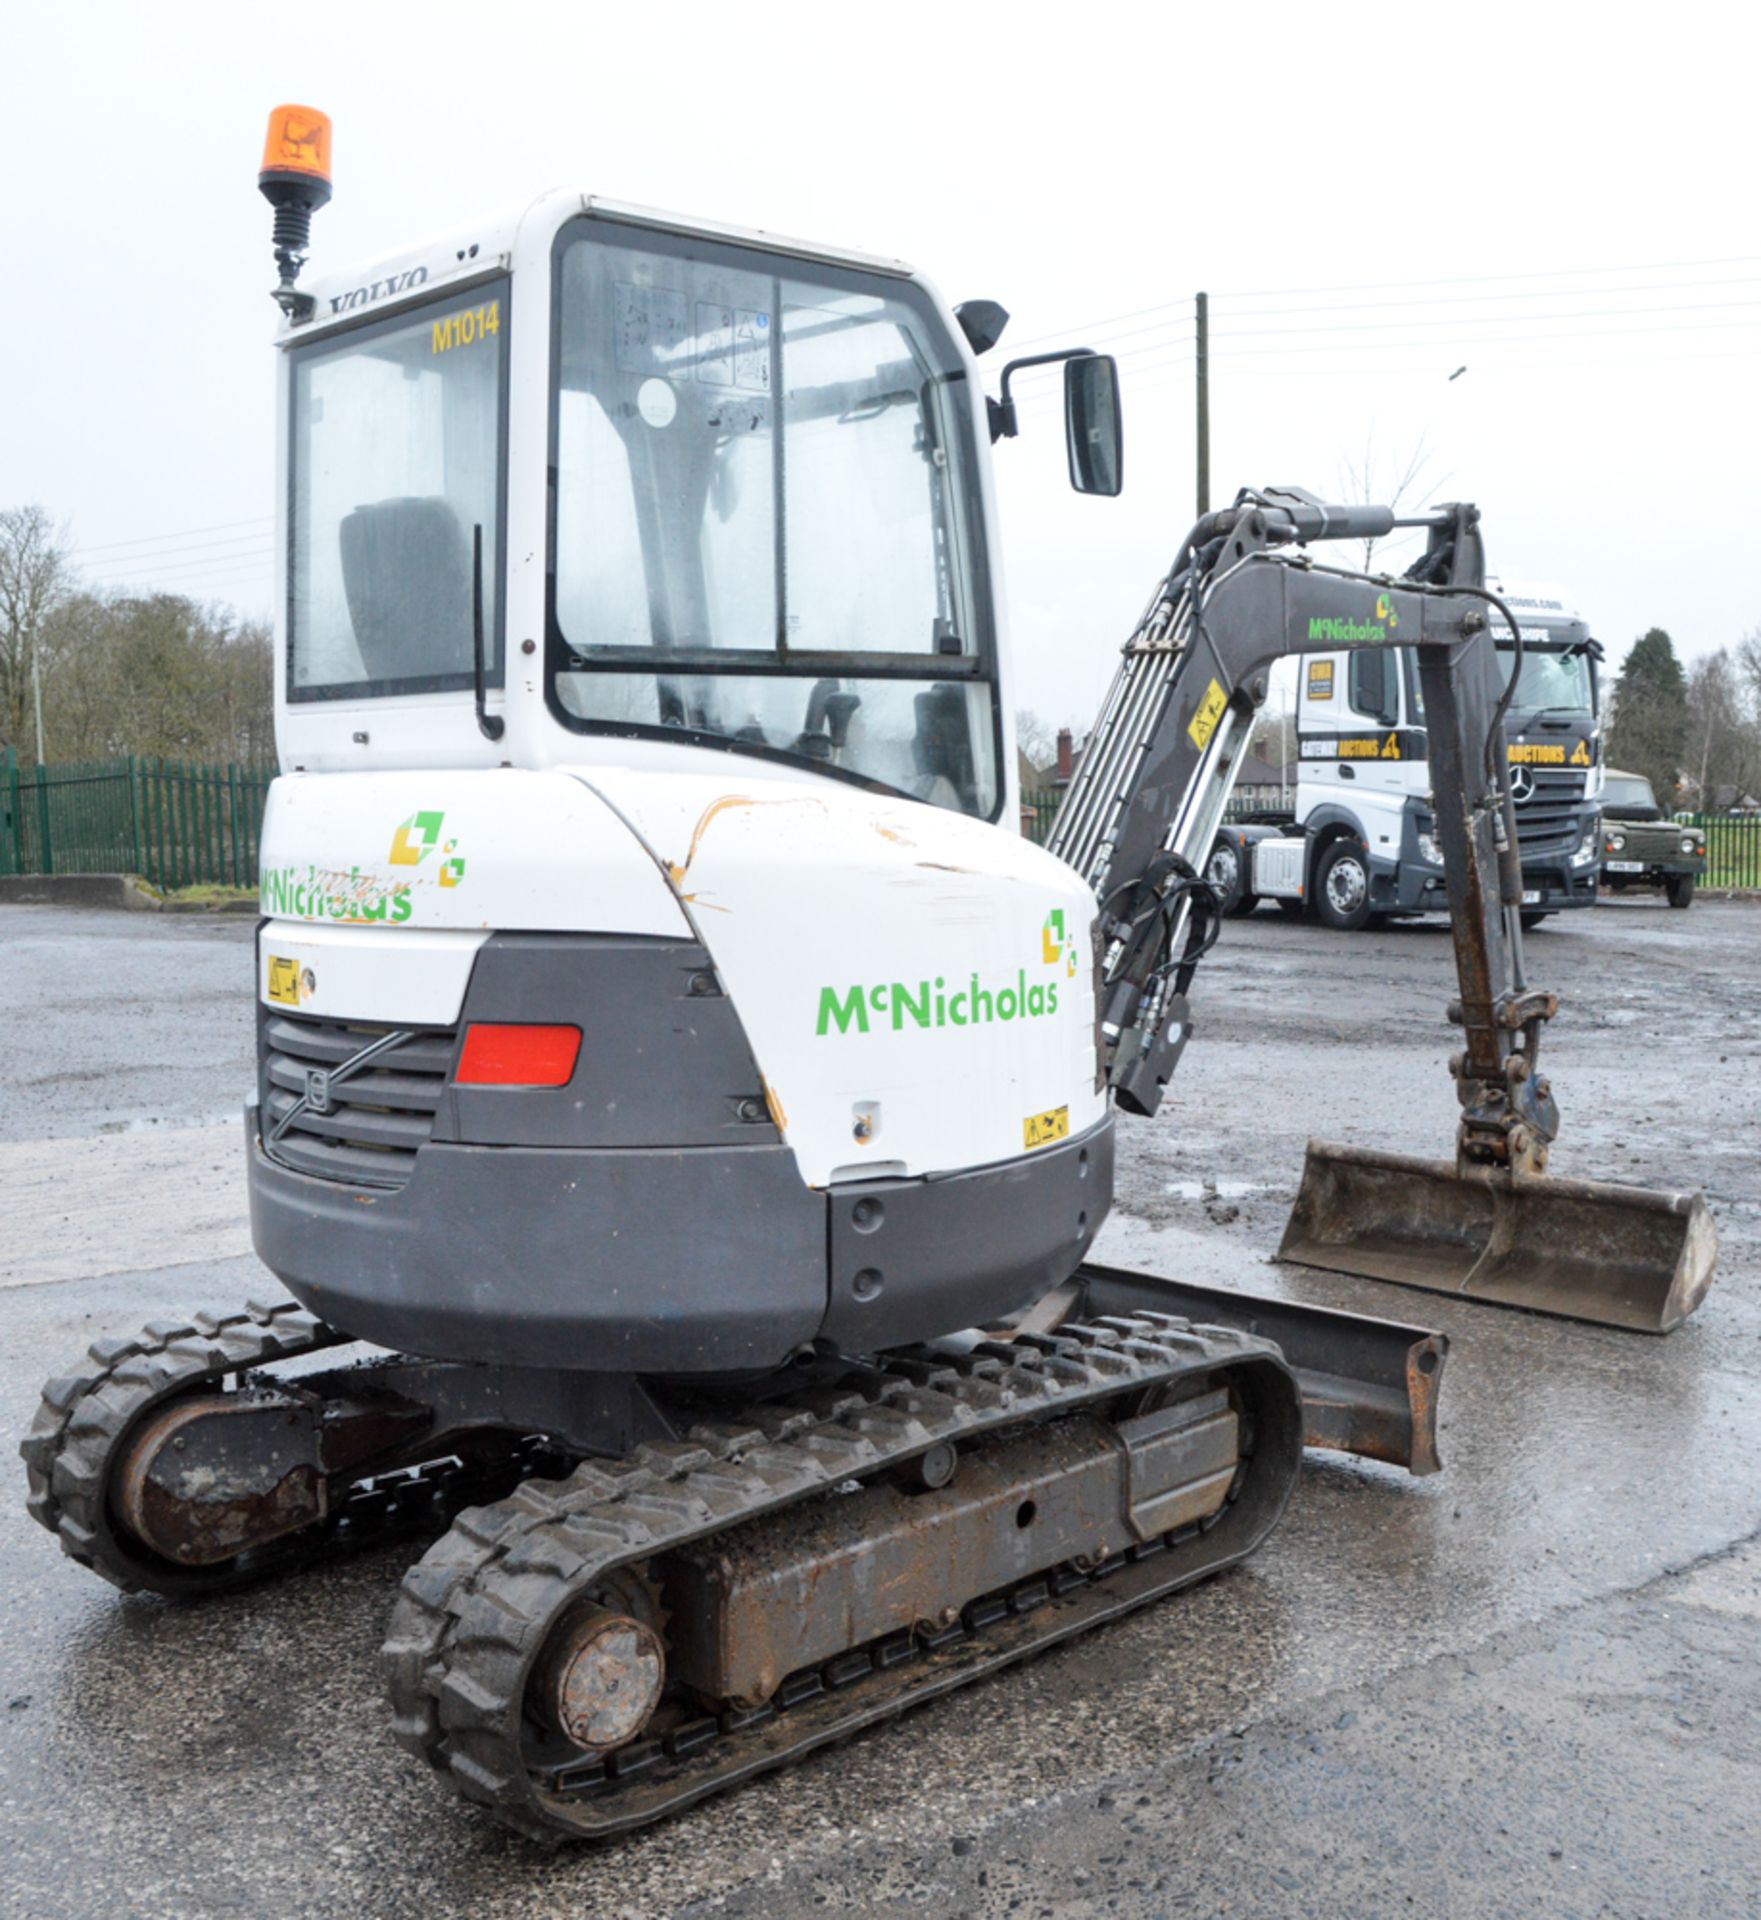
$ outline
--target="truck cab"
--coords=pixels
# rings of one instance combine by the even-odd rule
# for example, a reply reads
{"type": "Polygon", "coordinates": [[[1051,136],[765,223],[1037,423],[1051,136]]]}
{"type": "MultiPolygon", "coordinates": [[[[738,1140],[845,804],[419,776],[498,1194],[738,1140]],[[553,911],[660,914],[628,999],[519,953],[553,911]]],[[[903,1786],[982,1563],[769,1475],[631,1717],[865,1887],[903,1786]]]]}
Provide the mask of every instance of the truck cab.
{"type": "MultiPolygon", "coordinates": [[[[1434,833],[1423,701],[1413,649],[1399,645],[1310,655],[1300,663],[1297,704],[1298,775],[1293,809],[1280,815],[1263,814],[1227,832],[1234,859],[1221,839],[1213,864],[1240,875],[1229,905],[1241,912],[1264,898],[1307,902],[1325,924],[1352,931],[1376,917],[1446,911],[1443,863],[1434,833]]],[[[1531,923],[1558,909],[1594,905],[1597,893],[1599,799],[1603,774],[1598,713],[1597,648],[1581,615],[1559,587],[1489,582],[1518,620],[1524,652],[1505,726],[1522,859],[1524,918],[1531,923]]],[[[1496,645],[1501,690],[1515,649],[1506,634],[1496,645]]]]}

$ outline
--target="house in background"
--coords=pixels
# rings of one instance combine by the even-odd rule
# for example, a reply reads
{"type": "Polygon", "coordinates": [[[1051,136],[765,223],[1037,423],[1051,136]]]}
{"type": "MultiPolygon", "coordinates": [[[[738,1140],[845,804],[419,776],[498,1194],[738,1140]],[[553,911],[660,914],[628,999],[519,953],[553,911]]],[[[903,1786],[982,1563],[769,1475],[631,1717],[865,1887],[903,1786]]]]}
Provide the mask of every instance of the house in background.
{"type": "Polygon", "coordinates": [[[1232,798],[1236,806],[1244,810],[1274,807],[1287,803],[1294,776],[1287,779],[1280,769],[1251,751],[1244,758],[1240,766],[1232,798]]]}
{"type": "MultiPolygon", "coordinates": [[[[1022,831],[1030,837],[1043,841],[1059,802],[1080,764],[1084,743],[1078,746],[1070,728],[1060,728],[1056,737],[1056,758],[1042,767],[1018,748],[1018,778],[1022,799],[1022,831]]],[[[1242,761],[1231,800],[1230,815],[1288,805],[1295,769],[1283,776],[1277,766],[1250,752],[1242,761]]]]}

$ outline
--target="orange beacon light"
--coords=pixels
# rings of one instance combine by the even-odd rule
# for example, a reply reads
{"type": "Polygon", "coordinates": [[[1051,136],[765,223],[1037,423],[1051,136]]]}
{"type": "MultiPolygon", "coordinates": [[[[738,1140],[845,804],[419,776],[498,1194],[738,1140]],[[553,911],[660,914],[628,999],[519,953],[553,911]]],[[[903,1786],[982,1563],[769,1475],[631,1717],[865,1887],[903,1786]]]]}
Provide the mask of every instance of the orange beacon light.
{"type": "Polygon", "coordinates": [[[295,292],[295,284],[309,246],[311,215],[331,198],[331,121],[322,111],[297,104],[276,106],[270,113],[258,186],[274,210],[273,245],[282,280],[271,293],[291,321],[310,319],[314,305],[311,296],[295,292]]]}

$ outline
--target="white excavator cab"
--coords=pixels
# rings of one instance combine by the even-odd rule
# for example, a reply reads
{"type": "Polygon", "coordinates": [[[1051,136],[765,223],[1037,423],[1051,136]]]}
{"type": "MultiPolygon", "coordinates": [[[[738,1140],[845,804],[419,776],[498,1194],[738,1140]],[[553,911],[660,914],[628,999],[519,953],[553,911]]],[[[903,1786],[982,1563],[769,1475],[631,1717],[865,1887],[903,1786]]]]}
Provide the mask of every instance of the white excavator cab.
{"type": "Polygon", "coordinates": [[[1011,803],[1002,639],[990,579],[991,526],[984,405],[965,335],[933,290],[902,266],[677,222],[559,193],[523,211],[314,288],[312,318],[289,322],[282,341],[288,434],[286,657],[280,712],[284,763],[326,772],[408,764],[549,766],[588,757],[631,765],[724,768],[733,753],[747,778],[804,772],[994,820],[1011,803]]]}

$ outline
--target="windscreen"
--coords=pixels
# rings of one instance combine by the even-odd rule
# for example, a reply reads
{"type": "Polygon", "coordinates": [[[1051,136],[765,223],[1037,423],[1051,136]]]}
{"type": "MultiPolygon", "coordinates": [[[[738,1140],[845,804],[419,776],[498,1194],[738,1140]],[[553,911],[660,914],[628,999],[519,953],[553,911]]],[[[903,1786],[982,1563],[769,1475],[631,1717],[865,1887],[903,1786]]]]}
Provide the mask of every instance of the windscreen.
{"type": "MultiPolygon", "coordinates": [[[[1540,648],[1527,641],[1510,710],[1525,715],[1549,708],[1587,714],[1593,711],[1593,692],[1587,656],[1540,648]]],[[[1422,722],[1425,714],[1416,656],[1407,648],[1407,680],[1409,707],[1416,722],[1422,722]]],[[[1511,671],[1512,645],[1502,642],[1496,650],[1497,691],[1501,694],[1511,671]]]]}
{"type": "Polygon", "coordinates": [[[487,679],[499,684],[499,548],[507,298],[506,281],[294,351],[292,379],[288,693],[295,700],[459,688],[474,677],[473,545],[481,528],[483,633],[487,679]]]}
{"type": "Polygon", "coordinates": [[[1648,781],[1643,778],[1624,774],[1609,773],[1606,778],[1602,799],[1605,812],[1656,811],[1656,802],[1648,781]]]}
{"type": "MultiPolygon", "coordinates": [[[[1529,643],[1525,647],[1512,707],[1522,712],[1550,708],[1588,712],[1592,706],[1592,696],[1588,660],[1583,654],[1568,654],[1561,651],[1539,649],[1529,643]]],[[[1508,677],[1511,649],[1503,646],[1499,649],[1500,671],[1508,677]]]]}
{"type": "Polygon", "coordinates": [[[635,733],[671,729],[716,744],[782,757],[986,817],[998,806],[994,685],[966,375],[929,302],[903,281],[586,221],[559,245],[552,703],[565,724],[635,733]]]}

